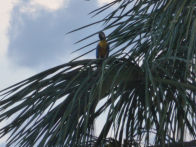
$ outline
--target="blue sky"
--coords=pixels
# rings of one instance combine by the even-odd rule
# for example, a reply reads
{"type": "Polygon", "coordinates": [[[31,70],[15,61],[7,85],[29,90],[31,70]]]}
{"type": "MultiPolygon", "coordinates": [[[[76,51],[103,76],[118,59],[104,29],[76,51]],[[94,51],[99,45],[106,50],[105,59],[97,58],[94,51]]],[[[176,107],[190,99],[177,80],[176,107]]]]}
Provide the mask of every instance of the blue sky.
{"type": "Polygon", "coordinates": [[[48,11],[44,9],[37,8],[38,14],[33,14],[27,10],[21,10],[21,5],[16,6],[13,10],[12,15],[11,26],[13,26],[9,31],[9,38],[11,43],[9,45],[7,54],[12,61],[21,66],[27,66],[35,69],[39,68],[43,69],[47,65],[52,66],[62,62],[68,61],[69,59],[75,55],[70,54],[77,46],[73,45],[74,41],[78,40],[82,36],[87,35],[91,30],[86,31],[87,33],[78,32],[71,35],[65,35],[65,33],[69,31],[82,25],[84,25],[90,21],[89,16],[87,16],[88,12],[94,8],[96,8],[96,3],[91,1],[87,2],[86,1],[80,2],[76,1],[70,1],[69,3],[54,11],[48,11]]]}
{"type": "MultiPolygon", "coordinates": [[[[104,17],[100,16],[93,18],[88,13],[93,10],[106,3],[113,0],[98,0],[96,1],[76,0],[11,0],[7,2],[0,1],[0,18],[1,22],[0,29],[0,70],[1,68],[0,77],[0,89],[1,89],[41,71],[66,62],[81,54],[81,52],[71,54],[71,52],[86,44],[93,40],[98,39],[97,36],[83,43],[74,45],[75,42],[89,34],[101,29],[104,26],[94,26],[89,28],[69,35],[64,35],[69,31],[95,21],[104,17]]],[[[94,58],[94,53],[92,53],[82,58],[94,58]]]]}
{"type": "MultiPolygon", "coordinates": [[[[0,1],[0,19],[1,23],[0,28],[0,70],[1,68],[0,77],[0,89],[3,89],[13,84],[44,70],[69,61],[83,52],[71,53],[71,52],[80,47],[93,40],[98,40],[97,35],[83,43],[74,45],[74,43],[87,35],[99,30],[104,26],[94,26],[89,28],[72,34],[64,35],[71,30],[93,22],[104,17],[100,16],[93,18],[87,13],[113,0],[89,0],[91,1],[83,0],[9,0],[9,1],[0,1]]],[[[82,58],[95,58],[95,54],[94,52],[82,58]]],[[[6,137],[0,140],[0,147],[4,145],[6,137]]],[[[94,47],[92,45],[89,49],[94,47]]]]}

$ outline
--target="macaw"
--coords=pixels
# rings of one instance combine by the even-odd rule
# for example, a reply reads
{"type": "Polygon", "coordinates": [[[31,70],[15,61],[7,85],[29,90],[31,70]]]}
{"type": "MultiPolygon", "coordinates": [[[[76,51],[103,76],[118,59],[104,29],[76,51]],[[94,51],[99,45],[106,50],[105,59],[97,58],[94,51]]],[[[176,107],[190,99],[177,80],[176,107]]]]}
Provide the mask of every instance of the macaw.
{"type": "Polygon", "coordinates": [[[99,32],[99,37],[100,41],[97,46],[96,51],[96,57],[97,59],[102,58],[107,58],[109,54],[109,46],[106,40],[106,38],[104,32],[100,31],[102,32],[99,32]]]}

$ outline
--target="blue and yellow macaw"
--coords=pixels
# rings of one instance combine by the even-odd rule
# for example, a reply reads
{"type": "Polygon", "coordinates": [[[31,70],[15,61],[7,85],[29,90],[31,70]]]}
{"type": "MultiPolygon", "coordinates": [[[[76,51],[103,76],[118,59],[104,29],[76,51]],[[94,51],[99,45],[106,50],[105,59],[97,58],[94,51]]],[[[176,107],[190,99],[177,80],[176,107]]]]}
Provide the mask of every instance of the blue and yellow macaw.
{"type": "Polygon", "coordinates": [[[107,58],[109,55],[109,46],[106,40],[106,38],[104,32],[100,31],[102,32],[99,32],[99,37],[100,41],[97,46],[96,51],[96,57],[97,59],[102,58],[107,58]]]}

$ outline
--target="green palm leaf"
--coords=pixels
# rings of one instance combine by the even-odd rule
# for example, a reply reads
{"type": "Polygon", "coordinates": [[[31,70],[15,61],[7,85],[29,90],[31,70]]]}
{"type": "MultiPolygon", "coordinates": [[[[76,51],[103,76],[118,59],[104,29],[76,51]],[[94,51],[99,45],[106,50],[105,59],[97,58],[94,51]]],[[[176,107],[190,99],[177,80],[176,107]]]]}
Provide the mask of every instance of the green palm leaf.
{"type": "MultiPolygon", "coordinates": [[[[112,47],[112,56],[105,60],[97,60],[93,59],[73,61],[53,68],[31,77],[0,92],[2,98],[0,102],[0,120],[2,121],[12,116],[16,115],[15,119],[4,127],[0,129],[1,136],[11,133],[8,144],[13,144],[17,143],[21,146],[32,146],[36,144],[40,146],[55,146],[59,145],[76,146],[99,146],[103,144],[108,145],[108,141],[112,143],[135,145],[143,144],[146,146],[150,144],[154,144],[161,145],[167,143],[183,142],[187,133],[194,139],[196,136],[196,117],[195,97],[196,86],[195,69],[196,54],[195,45],[196,41],[195,0],[165,0],[143,1],[124,0],[120,1],[115,1],[92,12],[93,14],[98,15],[115,4],[119,6],[103,19],[92,24],[87,25],[87,27],[101,22],[105,23],[104,30],[109,32],[108,39],[112,47]],[[107,118],[97,137],[94,133],[94,124],[97,118],[101,117],[105,111],[107,114],[107,118]],[[113,131],[112,139],[107,139],[110,131],[113,131]],[[105,100],[104,104],[100,106],[100,100],[105,100]]],[[[96,32],[77,42],[83,41],[96,34],[96,32]]],[[[96,42],[92,42],[77,50],[83,49],[95,43],[96,42]]],[[[85,28],[85,26],[78,29],[71,31],[72,33],[85,28]]],[[[95,49],[92,49],[85,54],[95,49]]]]}

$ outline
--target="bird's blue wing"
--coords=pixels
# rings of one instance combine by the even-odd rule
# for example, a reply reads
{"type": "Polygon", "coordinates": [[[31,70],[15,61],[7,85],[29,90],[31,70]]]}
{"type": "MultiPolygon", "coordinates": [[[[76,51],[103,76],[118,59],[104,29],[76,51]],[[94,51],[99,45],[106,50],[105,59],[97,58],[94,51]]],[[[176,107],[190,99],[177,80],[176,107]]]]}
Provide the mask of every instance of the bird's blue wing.
{"type": "Polygon", "coordinates": [[[100,47],[98,43],[96,50],[96,58],[99,58],[99,49],[100,47]]]}
{"type": "Polygon", "coordinates": [[[107,49],[106,47],[107,50],[106,57],[110,56],[109,55],[109,50],[110,48],[108,43],[107,45],[107,49]]]}

